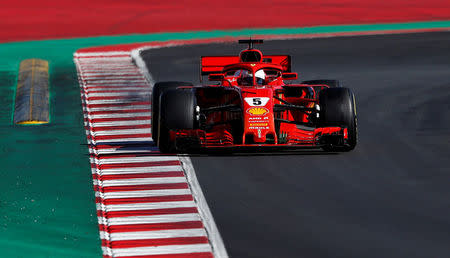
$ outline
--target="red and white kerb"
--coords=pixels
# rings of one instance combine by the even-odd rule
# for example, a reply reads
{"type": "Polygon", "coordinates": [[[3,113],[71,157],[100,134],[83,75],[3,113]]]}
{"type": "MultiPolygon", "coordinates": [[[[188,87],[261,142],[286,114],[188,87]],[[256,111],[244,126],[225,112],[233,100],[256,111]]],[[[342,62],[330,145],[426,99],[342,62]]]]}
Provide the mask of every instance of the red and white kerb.
{"type": "Polygon", "coordinates": [[[147,81],[141,70],[134,63],[130,51],[88,52],[79,51],[73,56],[78,72],[86,131],[89,147],[99,226],[104,257],[227,257],[221,238],[197,181],[189,158],[174,156],[163,156],[153,145],[151,135],[151,107],[150,98],[152,82],[147,81]]]}

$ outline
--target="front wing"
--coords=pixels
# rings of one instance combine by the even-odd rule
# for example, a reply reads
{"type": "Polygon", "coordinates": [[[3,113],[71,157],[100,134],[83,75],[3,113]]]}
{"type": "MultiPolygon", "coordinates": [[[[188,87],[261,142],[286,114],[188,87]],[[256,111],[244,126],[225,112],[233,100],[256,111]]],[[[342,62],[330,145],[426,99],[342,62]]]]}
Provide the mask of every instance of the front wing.
{"type": "Polygon", "coordinates": [[[274,149],[285,148],[289,149],[296,148],[319,148],[326,145],[346,146],[348,138],[347,128],[337,127],[321,127],[317,128],[288,124],[287,127],[281,127],[277,143],[247,144],[237,143],[231,132],[228,131],[226,126],[221,127],[217,127],[214,131],[208,132],[199,129],[187,130],[171,130],[169,136],[172,141],[178,149],[238,149],[269,148],[267,149],[276,148],[274,149]]]}

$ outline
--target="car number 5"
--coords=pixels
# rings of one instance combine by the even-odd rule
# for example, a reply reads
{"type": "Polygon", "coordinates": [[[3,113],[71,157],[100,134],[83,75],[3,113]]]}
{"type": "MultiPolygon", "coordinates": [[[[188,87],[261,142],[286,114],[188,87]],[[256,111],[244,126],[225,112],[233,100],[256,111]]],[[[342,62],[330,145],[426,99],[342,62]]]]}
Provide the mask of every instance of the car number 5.
{"type": "Polygon", "coordinates": [[[253,98],[253,104],[256,106],[260,106],[262,103],[261,99],[259,98],[253,98]]]}

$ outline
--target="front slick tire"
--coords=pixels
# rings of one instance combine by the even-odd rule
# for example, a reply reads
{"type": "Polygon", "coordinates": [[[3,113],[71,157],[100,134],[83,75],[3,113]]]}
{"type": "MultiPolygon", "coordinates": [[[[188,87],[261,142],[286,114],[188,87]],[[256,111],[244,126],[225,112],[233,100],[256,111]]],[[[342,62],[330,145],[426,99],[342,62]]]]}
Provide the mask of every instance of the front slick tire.
{"type": "Polygon", "coordinates": [[[173,90],[168,90],[161,95],[159,109],[159,132],[157,144],[161,152],[166,153],[173,153],[177,151],[176,141],[170,138],[170,130],[189,129],[195,129],[195,115],[196,99],[195,94],[192,90],[186,89],[175,89],[173,90]]]}
{"type": "Polygon", "coordinates": [[[159,110],[160,96],[166,91],[174,89],[181,86],[192,86],[193,84],[189,82],[170,81],[167,81],[163,82],[159,82],[155,83],[155,84],[152,91],[152,107],[151,128],[152,138],[153,138],[155,142],[156,142],[158,138],[159,118],[159,110]]]}
{"type": "Polygon", "coordinates": [[[335,152],[347,152],[353,150],[357,143],[357,124],[355,100],[354,95],[350,89],[346,88],[328,88],[321,91],[319,98],[320,108],[321,108],[320,117],[320,126],[324,127],[329,126],[337,126],[346,127],[348,132],[348,139],[345,145],[328,144],[323,147],[324,151],[335,152]]]}

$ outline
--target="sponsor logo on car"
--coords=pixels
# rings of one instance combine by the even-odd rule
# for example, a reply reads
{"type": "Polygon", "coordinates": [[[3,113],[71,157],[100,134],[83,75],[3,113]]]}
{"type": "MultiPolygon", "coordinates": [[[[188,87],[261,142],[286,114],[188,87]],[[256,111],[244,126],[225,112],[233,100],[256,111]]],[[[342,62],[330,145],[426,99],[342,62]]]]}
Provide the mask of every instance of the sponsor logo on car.
{"type": "Polygon", "coordinates": [[[261,117],[257,116],[255,117],[249,117],[248,120],[251,121],[258,120],[258,121],[254,121],[256,122],[260,122],[259,121],[260,120],[269,120],[269,117],[267,116],[261,117]]]}
{"type": "Polygon", "coordinates": [[[249,126],[268,126],[268,123],[250,123],[249,126]]]}
{"type": "Polygon", "coordinates": [[[255,129],[260,130],[264,130],[271,129],[267,126],[263,127],[259,126],[254,126],[256,127],[250,127],[247,129],[252,130],[257,130],[255,129]]]}
{"type": "Polygon", "coordinates": [[[255,107],[247,109],[247,113],[252,115],[261,116],[265,115],[270,112],[269,111],[267,108],[261,107],[255,107]]]}
{"type": "Polygon", "coordinates": [[[253,130],[269,129],[269,123],[250,123],[248,129],[253,130]]]}

